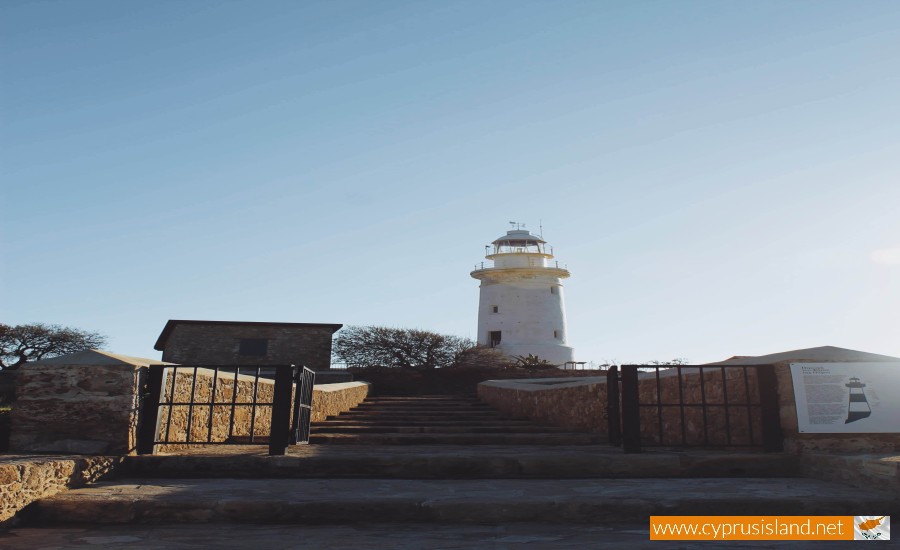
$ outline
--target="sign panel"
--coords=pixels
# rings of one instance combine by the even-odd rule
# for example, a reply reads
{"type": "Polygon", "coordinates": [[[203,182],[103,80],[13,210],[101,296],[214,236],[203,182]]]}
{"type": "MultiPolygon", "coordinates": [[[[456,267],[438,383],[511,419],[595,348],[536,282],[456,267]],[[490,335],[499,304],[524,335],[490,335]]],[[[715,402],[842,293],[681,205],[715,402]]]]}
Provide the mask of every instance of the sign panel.
{"type": "Polygon", "coordinates": [[[794,389],[798,420],[798,430],[802,433],[900,433],[900,363],[793,363],[790,365],[794,389]]]}

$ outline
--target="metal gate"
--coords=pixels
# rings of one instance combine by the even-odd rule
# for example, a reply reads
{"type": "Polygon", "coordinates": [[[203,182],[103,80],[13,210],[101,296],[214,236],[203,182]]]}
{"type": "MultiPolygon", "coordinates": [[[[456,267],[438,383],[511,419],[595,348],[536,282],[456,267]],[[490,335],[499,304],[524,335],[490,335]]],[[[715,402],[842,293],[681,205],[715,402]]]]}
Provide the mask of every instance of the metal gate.
{"type": "Polygon", "coordinates": [[[783,451],[776,377],[773,364],[761,365],[687,365],[667,366],[628,365],[610,368],[607,374],[607,413],[610,444],[622,446],[625,452],[641,452],[643,447],[679,447],[754,448],[767,452],[783,451]]]}
{"type": "Polygon", "coordinates": [[[315,378],[315,372],[305,367],[304,366],[299,374],[300,378],[299,382],[296,386],[296,393],[294,399],[293,423],[291,442],[293,444],[304,444],[309,442],[310,432],[310,425],[312,410],[313,389],[315,378]]]}
{"type": "Polygon", "coordinates": [[[140,411],[137,450],[139,454],[152,454],[157,446],[269,444],[269,454],[284,454],[289,443],[308,443],[315,372],[304,367],[300,371],[292,365],[263,366],[211,365],[151,365],[140,411]]]}

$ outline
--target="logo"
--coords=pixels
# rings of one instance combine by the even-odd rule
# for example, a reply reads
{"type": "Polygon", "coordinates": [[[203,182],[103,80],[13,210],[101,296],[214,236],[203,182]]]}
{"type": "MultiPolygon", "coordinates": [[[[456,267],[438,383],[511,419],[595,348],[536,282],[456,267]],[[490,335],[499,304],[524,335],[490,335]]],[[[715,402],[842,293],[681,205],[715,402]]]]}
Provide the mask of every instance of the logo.
{"type": "Polygon", "coordinates": [[[890,540],[890,516],[854,516],[854,540],[890,540]]]}

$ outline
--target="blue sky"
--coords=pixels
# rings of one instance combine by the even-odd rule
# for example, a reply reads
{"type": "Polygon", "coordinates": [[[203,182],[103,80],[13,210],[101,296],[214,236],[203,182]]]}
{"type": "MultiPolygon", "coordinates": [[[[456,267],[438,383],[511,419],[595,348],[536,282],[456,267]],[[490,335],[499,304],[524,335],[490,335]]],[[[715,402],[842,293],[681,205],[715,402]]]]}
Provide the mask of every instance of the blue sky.
{"type": "Polygon", "coordinates": [[[152,345],[168,318],[376,324],[430,329],[475,338],[478,283],[468,275],[488,244],[517,220],[536,230],[538,224],[572,274],[566,285],[569,337],[580,361],[640,361],[681,357],[697,362],[828,344],[900,356],[900,3],[892,1],[611,2],[490,1],[5,2],[0,5],[0,177],[0,320],[7,323],[52,322],[101,331],[114,352],[159,358],[152,345]]]}

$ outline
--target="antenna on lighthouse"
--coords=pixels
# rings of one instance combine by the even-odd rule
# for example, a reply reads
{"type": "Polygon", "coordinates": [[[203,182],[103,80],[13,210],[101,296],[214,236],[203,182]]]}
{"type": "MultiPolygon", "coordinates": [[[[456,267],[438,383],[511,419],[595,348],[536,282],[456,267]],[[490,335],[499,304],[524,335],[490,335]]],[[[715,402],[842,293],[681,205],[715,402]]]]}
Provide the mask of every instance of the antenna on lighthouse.
{"type": "Polygon", "coordinates": [[[542,221],[543,220],[539,219],[539,236],[543,239],[542,221]]]}

